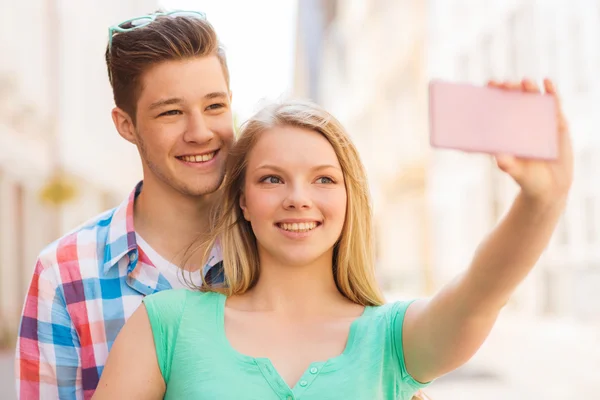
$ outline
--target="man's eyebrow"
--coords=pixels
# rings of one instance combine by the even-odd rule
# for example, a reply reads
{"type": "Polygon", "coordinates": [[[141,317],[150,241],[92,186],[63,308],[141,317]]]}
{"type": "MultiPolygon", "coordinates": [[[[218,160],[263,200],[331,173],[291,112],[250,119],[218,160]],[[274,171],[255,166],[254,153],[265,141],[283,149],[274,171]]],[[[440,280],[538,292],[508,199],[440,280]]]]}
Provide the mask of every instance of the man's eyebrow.
{"type": "Polygon", "coordinates": [[[152,110],[168,105],[179,104],[183,103],[183,99],[179,98],[169,98],[165,99],[161,99],[157,101],[152,103],[148,109],[152,110]]]}
{"type": "MultiPolygon", "coordinates": [[[[157,101],[152,103],[149,107],[150,110],[158,109],[159,108],[165,106],[177,104],[181,104],[184,102],[183,98],[173,97],[174,98],[161,99],[157,101]]],[[[205,95],[204,98],[208,100],[220,98],[225,99],[229,98],[227,92],[212,92],[205,95]]]]}
{"type": "Polygon", "coordinates": [[[212,92],[207,94],[203,97],[206,99],[225,98],[225,99],[229,97],[229,95],[225,92],[212,92]]]}

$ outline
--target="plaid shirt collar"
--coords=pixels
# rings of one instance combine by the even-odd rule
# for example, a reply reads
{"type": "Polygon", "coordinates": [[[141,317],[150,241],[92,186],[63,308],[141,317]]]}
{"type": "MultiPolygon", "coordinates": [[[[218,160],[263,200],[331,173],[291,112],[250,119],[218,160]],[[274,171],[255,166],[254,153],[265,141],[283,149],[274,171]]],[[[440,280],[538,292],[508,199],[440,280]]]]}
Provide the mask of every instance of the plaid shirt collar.
{"type": "Polygon", "coordinates": [[[143,295],[149,295],[161,290],[170,289],[170,285],[166,282],[157,268],[153,265],[140,262],[139,249],[136,240],[136,234],[134,228],[134,206],[135,200],[142,190],[143,181],[140,181],[136,186],[127,199],[119,206],[115,210],[108,229],[108,236],[106,242],[104,262],[104,274],[107,275],[111,269],[116,267],[120,262],[127,262],[127,271],[126,284],[143,295]]]}
{"type": "Polygon", "coordinates": [[[104,273],[106,274],[110,269],[114,267],[127,255],[129,255],[128,273],[132,273],[137,263],[138,257],[138,249],[133,221],[134,207],[135,200],[141,192],[143,181],[140,181],[125,201],[116,208],[110,223],[106,244],[104,262],[104,273]]]}
{"type": "MultiPolygon", "coordinates": [[[[134,228],[134,206],[135,200],[142,190],[143,181],[140,181],[125,201],[116,208],[108,228],[108,236],[106,241],[103,271],[105,275],[121,262],[127,262],[127,284],[131,287],[146,296],[157,291],[171,288],[163,283],[164,279],[159,279],[160,273],[155,266],[140,262],[139,249],[136,240],[136,234],[134,228]]],[[[213,249],[212,256],[201,270],[208,282],[217,282],[223,279],[221,256],[219,245],[217,241],[217,248],[213,249]]]]}

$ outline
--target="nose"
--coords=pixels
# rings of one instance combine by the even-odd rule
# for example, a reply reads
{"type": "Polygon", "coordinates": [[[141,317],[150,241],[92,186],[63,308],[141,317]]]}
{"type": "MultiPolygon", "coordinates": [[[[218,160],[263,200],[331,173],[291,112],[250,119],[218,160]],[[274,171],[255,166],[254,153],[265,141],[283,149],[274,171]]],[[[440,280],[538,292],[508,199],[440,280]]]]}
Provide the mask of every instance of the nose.
{"type": "Polygon", "coordinates": [[[183,140],[188,143],[204,144],[212,140],[215,135],[211,129],[207,117],[198,111],[199,112],[193,112],[189,114],[186,123],[185,131],[183,136],[183,140]]]}
{"type": "Polygon", "coordinates": [[[295,184],[290,187],[283,204],[284,208],[290,210],[310,209],[312,206],[312,202],[310,194],[310,190],[303,184],[295,184]]]}

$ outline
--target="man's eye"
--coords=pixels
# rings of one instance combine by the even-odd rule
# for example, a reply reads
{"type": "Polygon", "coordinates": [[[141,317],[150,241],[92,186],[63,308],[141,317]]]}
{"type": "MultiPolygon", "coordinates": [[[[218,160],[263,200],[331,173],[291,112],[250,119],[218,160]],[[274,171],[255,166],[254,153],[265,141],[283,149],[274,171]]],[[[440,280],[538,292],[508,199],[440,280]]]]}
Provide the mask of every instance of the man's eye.
{"type": "Polygon", "coordinates": [[[207,107],[207,110],[214,110],[225,107],[223,103],[214,103],[216,104],[212,104],[207,107]]]}
{"type": "Polygon", "coordinates": [[[182,114],[180,110],[170,110],[165,112],[164,112],[159,115],[162,116],[170,116],[182,114]]]}

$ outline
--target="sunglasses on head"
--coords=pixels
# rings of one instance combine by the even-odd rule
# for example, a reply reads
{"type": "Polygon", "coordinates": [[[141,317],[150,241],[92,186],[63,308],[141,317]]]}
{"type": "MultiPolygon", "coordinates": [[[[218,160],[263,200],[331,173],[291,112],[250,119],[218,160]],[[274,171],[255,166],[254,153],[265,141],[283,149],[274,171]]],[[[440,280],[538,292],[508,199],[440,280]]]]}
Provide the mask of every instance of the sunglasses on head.
{"type": "Polygon", "coordinates": [[[115,25],[109,27],[109,35],[108,48],[110,53],[113,36],[117,33],[124,33],[146,26],[154,21],[158,16],[177,17],[191,17],[205,20],[206,16],[205,13],[197,11],[185,11],[179,10],[163,13],[161,12],[132,18],[115,25]]]}

